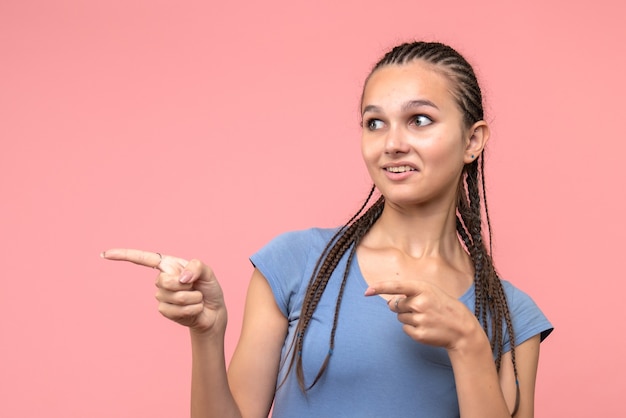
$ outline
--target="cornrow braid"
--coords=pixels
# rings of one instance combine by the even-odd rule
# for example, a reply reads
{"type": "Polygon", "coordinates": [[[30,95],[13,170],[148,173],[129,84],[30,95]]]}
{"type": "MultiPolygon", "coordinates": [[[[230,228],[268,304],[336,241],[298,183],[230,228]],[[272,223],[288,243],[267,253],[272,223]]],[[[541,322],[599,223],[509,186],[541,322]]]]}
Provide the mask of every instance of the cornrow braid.
{"type": "MultiPolygon", "coordinates": [[[[357,246],[383,212],[385,202],[383,195],[365,211],[374,191],[374,187],[362,207],[329,241],[319,258],[310,279],[292,346],[289,366],[285,378],[295,366],[299,387],[305,392],[316,384],[326,369],[334,348],[334,340],[343,294],[351,265],[357,246]],[[346,253],[349,254],[336,303],[332,329],[329,338],[329,351],[313,382],[309,385],[305,385],[302,357],[305,336],[313,315],[332,274],[346,253]]],[[[477,159],[464,166],[458,189],[456,231],[471,259],[475,269],[475,306],[474,313],[484,330],[490,337],[490,344],[495,357],[496,368],[500,370],[505,340],[504,327],[509,336],[514,373],[517,387],[516,405],[512,415],[517,412],[520,399],[515,351],[515,334],[505,292],[492,260],[492,233],[487,204],[484,171],[484,157],[482,152],[477,159]],[[489,242],[488,251],[483,239],[481,201],[483,201],[489,242]]],[[[433,69],[449,79],[453,96],[463,116],[463,122],[466,128],[484,119],[481,89],[471,65],[453,48],[437,42],[413,42],[396,46],[384,56],[373,68],[366,80],[365,86],[373,73],[383,67],[391,65],[402,65],[418,60],[431,65],[433,69]]]]}
{"type": "Polygon", "coordinates": [[[451,81],[454,88],[453,94],[464,116],[464,121],[468,127],[484,118],[481,89],[478,84],[477,78],[470,64],[454,49],[444,44],[436,42],[415,42],[413,43],[406,43],[395,47],[382,58],[374,67],[370,76],[378,69],[388,65],[402,65],[417,60],[432,64],[435,71],[440,71],[451,81]]]}

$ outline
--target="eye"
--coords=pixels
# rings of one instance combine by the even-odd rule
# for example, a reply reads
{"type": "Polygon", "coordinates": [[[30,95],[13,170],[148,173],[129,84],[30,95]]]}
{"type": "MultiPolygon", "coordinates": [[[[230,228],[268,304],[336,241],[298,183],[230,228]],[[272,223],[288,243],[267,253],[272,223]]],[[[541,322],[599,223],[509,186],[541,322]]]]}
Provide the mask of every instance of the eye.
{"type": "Polygon", "coordinates": [[[365,122],[365,126],[368,130],[373,131],[377,130],[382,128],[384,124],[381,120],[377,119],[370,119],[365,122]]]}
{"type": "Polygon", "coordinates": [[[413,117],[413,123],[417,126],[425,126],[429,125],[433,123],[432,119],[425,115],[417,115],[413,117]]]}

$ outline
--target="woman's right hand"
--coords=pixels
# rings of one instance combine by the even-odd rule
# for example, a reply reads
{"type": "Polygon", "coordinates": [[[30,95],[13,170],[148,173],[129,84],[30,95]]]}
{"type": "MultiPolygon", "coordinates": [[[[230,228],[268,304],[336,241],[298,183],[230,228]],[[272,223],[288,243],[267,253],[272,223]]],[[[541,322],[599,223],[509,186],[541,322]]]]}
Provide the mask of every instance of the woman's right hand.
{"type": "Polygon", "coordinates": [[[130,262],[140,265],[160,270],[156,280],[157,291],[156,297],[159,302],[159,312],[167,318],[190,328],[191,331],[200,334],[210,334],[219,333],[223,336],[226,327],[227,313],[221,288],[211,268],[196,259],[189,261],[180,258],[152,252],[130,249],[118,249],[105,250],[101,255],[104,259],[130,262]]]}

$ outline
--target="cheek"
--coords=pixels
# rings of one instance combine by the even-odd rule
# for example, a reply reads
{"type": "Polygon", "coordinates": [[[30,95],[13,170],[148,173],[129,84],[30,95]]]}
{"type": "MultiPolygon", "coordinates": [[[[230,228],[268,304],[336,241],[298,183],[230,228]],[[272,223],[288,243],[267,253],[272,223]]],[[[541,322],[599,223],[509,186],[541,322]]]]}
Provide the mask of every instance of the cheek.
{"type": "Polygon", "coordinates": [[[423,161],[426,167],[445,176],[452,174],[457,174],[464,167],[464,151],[461,138],[439,137],[440,138],[434,138],[432,142],[427,145],[423,143],[422,152],[423,161]]]}
{"type": "Polygon", "coordinates": [[[376,160],[377,150],[376,152],[375,143],[370,139],[362,138],[361,143],[361,154],[364,161],[368,166],[376,160]]]}
{"type": "Polygon", "coordinates": [[[463,137],[457,132],[442,131],[437,135],[435,135],[422,143],[422,149],[425,154],[427,154],[430,160],[440,162],[456,163],[457,160],[462,161],[464,154],[463,137]]]}
{"type": "Polygon", "coordinates": [[[456,155],[458,152],[452,147],[445,147],[440,145],[429,147],[424,150],[425,155],[431,163],[442,164],[446,165],[456,159],[456,155]]]}
{"type": "Polygon", "coordinates": [[[379,174],[378,170],[380,162],[379,160],[380,154],[376,149],[375,144],[371,142],[361,141],[361,153],[364,164],[371,179],[376,183],[375,177],[379,174]]]}

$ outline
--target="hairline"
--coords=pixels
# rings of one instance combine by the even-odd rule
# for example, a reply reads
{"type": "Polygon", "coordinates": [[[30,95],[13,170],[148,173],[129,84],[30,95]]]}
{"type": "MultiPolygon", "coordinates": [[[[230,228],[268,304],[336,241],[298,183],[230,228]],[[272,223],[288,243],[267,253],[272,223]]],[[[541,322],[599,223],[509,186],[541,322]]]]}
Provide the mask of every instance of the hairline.
{"type": "Polygon", "coordinates": [[[466,117],[467,112],[464,108],[458,86],[458,82],[455,81],[454,73],[443,64],[430,62],[422,57],[417,57],[403,60],[399,62],[392,62],[380,64],[374,67],[367,76],[364,82],[361,94],[359,110],[359,114],[362,115],[363,102],[365,91],[371,77],[377,72],[385,67],[394,66],[401,67],[416,62],[420,62],[423,64],[429,69],[443,76],[448,84],[447,90],[451,94],[458,109],[461,112],[463,127],[467,129],[479,120],[469,121],[466,117]]]}

